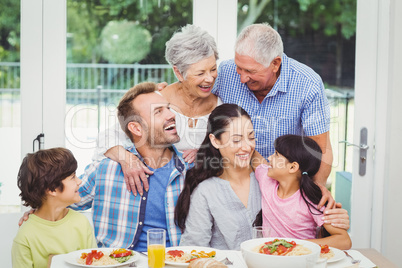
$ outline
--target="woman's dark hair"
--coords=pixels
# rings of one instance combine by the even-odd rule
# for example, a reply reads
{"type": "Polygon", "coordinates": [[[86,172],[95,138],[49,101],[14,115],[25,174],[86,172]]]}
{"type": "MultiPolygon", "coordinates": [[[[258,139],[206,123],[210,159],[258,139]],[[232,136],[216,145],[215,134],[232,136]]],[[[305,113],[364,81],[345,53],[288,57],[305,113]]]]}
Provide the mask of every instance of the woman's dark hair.
{"type": "Polygon", "coordinates": [[[208,126],[206,136],[199,149],[196,158],[194,167],[187,172],[183,189],[179,197],[175,210],[175,222],[178,227],[180,227],[183,232],[185,228],[185,222],[189,211],[190,203],[190,197],[195,188],[203,181],[209,178],[219,176],[223,173],[222,157],[218,149],[213,146],[209,137],[211,133],[219,140],[232,120],[244,116],[250,119],[250,117],[244,109],[237,105],[233,104],[223,104],[215,108],[210,115],[208,121],[208,126]]]}
{"type": "Polygon", "coordinates": [[[35,153],[28,154],[23,160],[19,170],[17,182],[18,186],[21,191],[20,196],[25,206],[29,206],[33,208],[40,208],[46,198],[46,190],[54,191],[58,189],[63,192],[64,188],[62,182],[63,180],[74,173],[77,168],[77,162],[70,150],[63,148],[51,148],[53,149],[41,150],[35,153]]]}
{"type": "Polygon", "coordinates": [[[313,204],[317,204],[318,204],[322,197],[321,189],[317,186],[313,180],[314,175],[318,172],[321,164],[322,151],[319,145],[312,139],[306,136],[290,135],[285,135],[277,138],[274,143],[275,150],[286,158],[290,163],[297,162],[301,173],[300,188],[301,195],[308,206],[311,213],[314,214],[311,209],[312,208],[321,213],[313,204]],[[312,205],[306,198],[306,197],[313,203],[312,205]]]}

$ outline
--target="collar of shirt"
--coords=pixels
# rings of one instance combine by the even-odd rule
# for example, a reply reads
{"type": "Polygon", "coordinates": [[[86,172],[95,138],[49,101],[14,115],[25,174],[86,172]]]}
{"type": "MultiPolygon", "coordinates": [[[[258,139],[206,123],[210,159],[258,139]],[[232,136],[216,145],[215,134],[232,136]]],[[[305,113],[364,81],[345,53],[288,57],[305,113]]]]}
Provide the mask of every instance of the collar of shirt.
{"type": "Polygon", "coordinates": [[[287,87],[288,81],[283,77],[290,77],[287,75],[282,74],[285,72],[289,72],[289,63],[290,65],[289,59],[285,53],[283,53],[282,56],[281,67],[280,72],[281,72],[274,85],[270,92],[266,95],[264,99],[267,98],[274,96],[278,93],[278,91],[286,93],[287,91],[287,87]]]}
{"type": "MultiPolygon", "coordinates": [[[[174,152],[175,162],[174,160],[175,166],[175,167],[179,173],[181,173],[186,169],[188,169],[192,167],[193,165],[193,163],[189,164],[184,160],[182,152],[178,151],[174,145],[173,145],[168,148],[173,152],[174,152]]],[[[131,152],[139,158],[141,162],[142,162],[146,165],[143,158],[136,149],[135,146],[131,146],[127,148],[126,149],[131,152]]]]}
{"type": "MultiPolygon", "coordinates": [[[[174,221],[174,213],[175,205],[179,196],[184,185],[184,178],[187,170],[193,166],[193,164],[189,164],[185,162],[182,156],[182,153],[177,150],[174,145],[168,148],[174,152],[173,156],[174,160],[175,168],[170,175],[165,200],[166,198],[165,209],[166,216],[168,229],[167,230],[172,247],[173,246],[178,246],[180,241],[181,235],[181,230],[176,225],[174,221]],[[179,178],[180,182],[172,183],[178,176],[182,176],[179,178]]],[[[141,223],[144,221],[145,215],[146,201],[148,197],[146,191],[141,199],[141,208],[139,212],[139,222],[141,223]]],[[[142,229],[142,223],[137,228],[133,241],[130,247],[132,248],[137,242],[140,236],[142,229]]],[[[143,158],[138,152],[134,146],[127,149],[138,157],[143,162],[143,158]]]]}

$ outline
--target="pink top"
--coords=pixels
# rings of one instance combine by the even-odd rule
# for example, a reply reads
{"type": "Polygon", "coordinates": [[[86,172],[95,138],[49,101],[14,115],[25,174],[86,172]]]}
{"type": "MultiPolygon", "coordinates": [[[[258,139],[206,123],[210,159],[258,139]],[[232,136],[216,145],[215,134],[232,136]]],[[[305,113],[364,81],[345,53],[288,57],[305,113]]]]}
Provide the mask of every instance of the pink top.
{"type": "MultiPolygon", "coordinates": [[[[260,186],[262,201],[263,226],[269,226],[271,229],[270,237],[286,237],[300,239],[312,239],[316,238],[316,228],[323,225],[322,214],[312,208],[311,209],[313,213],[319,215],[314,215],[310,212],[308,207],[301,195],[300,190],[299,190],[290,197],[285,199],[282,199],[278,197],[277,193],[279,182],[267,176],[268,166],[266,165],[261,165],[256,168],[255,174],[260,186]]],[[[323,211],[324,207],[320,210],[323,211]]]]}

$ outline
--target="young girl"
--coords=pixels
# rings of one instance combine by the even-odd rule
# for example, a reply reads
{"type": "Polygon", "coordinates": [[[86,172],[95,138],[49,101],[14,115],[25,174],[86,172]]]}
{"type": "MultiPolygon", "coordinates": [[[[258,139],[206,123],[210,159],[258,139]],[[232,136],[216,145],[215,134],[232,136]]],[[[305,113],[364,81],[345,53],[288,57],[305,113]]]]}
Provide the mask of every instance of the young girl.
{"type": "MultiPolygon", "coordinates": [[[[234,104],[224,104],[215,108],[209,117],[207,134],[197,154],[195,166],[187,172],[184,186],[177,203],[175,211],[175,222],[183,230],[180,245],[213,247],[219,249],[227,249],[240,250],[240,244],[244,241],[252,238],[252,225],[258,213],[261,209],[261,191],[250,163],[255,149],[254,129],[249,115],[240,107],[234,104]]],[[[336,219],[344,219],[346,210],[335,210],[336,219]]],[[[262,159],[253,158],[253,163],[257,162],[262,159]]]]}
{"type": "Polygon", "coordinates": [[[268,158],[269,163],[260,165],[256,168],[255,174],[260,186],[262,197],[262,213],[263,225],[271,228],[271,237],[286,237],[311,240],[313,242],[320,244],[326,244],[333,247],[341,249],[350,249],[351,245],[351,240],[346,230],[334,227],[330,224],[324,223],[322,219],[322,211],[325,209],[317,210],[316,208],[322,196],[320,188],[315,184],[312,178],[318,171],[320,167],[322,153],[318,144],[312,138],[293,135],[284,135],[276,139],[274,145],[275,149],[275,153],[268,158]],[[325,238],[315,239],[317,226],[323,226],[330,236],[325,238]]]}
{"type": "Polygon", "coordinates": [[[50,255],[67,253],[76,250],[97,247],[92,227],[85,216],[66,207],[81,200],[78,191],[81,180],[77,178],[75,173],[77,166],[76,160],[69,150],[62,148],[54,148],[36,152],[25,157],[21,165],[18,176],[18,186],[21,191],[20,195],[24,204],[36,209],[26,222],[22,225],[13,241],[12,250],[12,259],[13,267],[47,267],[48,259],[50,255]]]}

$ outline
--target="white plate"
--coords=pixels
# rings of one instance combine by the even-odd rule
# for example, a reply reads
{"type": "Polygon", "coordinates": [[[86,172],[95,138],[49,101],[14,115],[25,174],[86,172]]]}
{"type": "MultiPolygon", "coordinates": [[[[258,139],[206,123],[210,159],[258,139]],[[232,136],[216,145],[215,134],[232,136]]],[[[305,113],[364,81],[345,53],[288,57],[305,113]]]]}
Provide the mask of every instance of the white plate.
{"type": "Polygon", "coordinates": [[[346,254],[342,251],[336,248],[330,247],[329,247],[333,252],[334,253],[334,257],[331,258],[327,260],[327,263],[337,262],[337,261],[341,260],[346,257],[346,254]]]}
{"type": "Polygon", "coordinates": [[[88,253],[92,251],[90,250],[96,250],[101,251],[109,254],[114,250],[118,248],[93,248],[91,249],[87,249],[71,252],[65,255],[64,261],[70,264],[71,264],[82,267],[117,267],[126,265],[134,262],[138,260],[139,258],[139,253],[134,251],[133,250],[134,255],[124,263],[120,263],[111,265],[101,265],[103,266],[87,265],[78,263],[77,261],[81,256],[82,253],[88,253]]]}
{"type": "MultiPolygon", "coordinates": [[[[189,253],[193,250],[199,251],[203,251],[207,253],[211,252],[212,251],[216,251],[216,254],[214,258],[213,259],[219,260],[223,260],[225,257],[222,252],[213,248],[206,247],[190,246],[180,246],[176,247],[170,247],[166,248],[166,252],[170,251],[171,250],[181,250],[185,252],[189,253]]],[[[179,266],[186,267],[190,264],[188,263],[180,263],[168,261],[165,261],[166,264],[174,266],[179,266]]]]}

